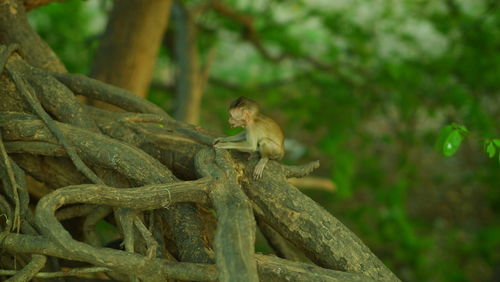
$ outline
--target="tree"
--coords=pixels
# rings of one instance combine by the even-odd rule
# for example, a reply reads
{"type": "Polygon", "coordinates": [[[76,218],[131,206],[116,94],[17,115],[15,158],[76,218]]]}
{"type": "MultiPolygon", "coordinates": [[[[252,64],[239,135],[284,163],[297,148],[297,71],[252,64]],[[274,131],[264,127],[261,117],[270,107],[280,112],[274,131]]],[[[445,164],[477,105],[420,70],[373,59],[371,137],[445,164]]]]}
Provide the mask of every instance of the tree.
{"type": "MultiPolygon", "coordinates": [[[[26,17],[25,7],[31,8],[41,3],[35,1],[3,0],[0,6],[0,145],[2,185],[0,200],[3,218],[1,240],[5,252],[2,256],[3,275],[12,275],[12,281],[26,281],[36,277],[50,277],[97,272],[104,272],[115,280],[137,279],[145,281],[183,280],[258,281],[360,281],[371,280],[398,281],[397,277],[342,223],[286,181],[290,177],[300,177],[308,174],[320,164],[315,162],[300,166],[288,166],[271,162],[261,181],[252,180],[251,172],[256,162],[248,160],[239,153],[213,149],[211,145],[214,135],[206,130],[173,119],[161,109],[125,90],[81,75],[68,73],[57,57],[48,46],[31,28],[26,17]],[[103,246],[96,234],[96,223],[105,218],[120,231],[124,249],[103,246]],[[254,254],[255,228],[260,229],[279,257],[254,254]],[[121,109],[117,112],[83,104],[75,95],[105,102],[121,109]],[[36,204],[33,200],[41,186],[36,186],[28,175],[53,191],[40,197],[36,204]],[[302,263],[292,245],[305,254],[314,264],[302,263]],[[62,271],[61,267],[69,267],[68,261],[81,262],[80,267],[62,271]]],[[[111,21],[132,11],[135,1],[127,0],[117,5],[111,21]]],[[[142,40],[139,34],[145,30],[134,29],[128,40],[142,40]]],[[[211,4],[224,13],[229,13],[217,0],[211,4]]],[[[149,56],[140,62],[150,67],[154,56],[149,56]]],[[[127,52],[140,52],[132,47],[121,56],[133,55],[127,52]]],[[[168,10],[155,16],[167,18],[168,10]]],[[[139,22],[148,20],[144,17],[132,19],[139,22]]],[[[161,8],[170,9],[169,0],[161,8]]],[[[152,1],[143,5],[154,5],[152,1]]]]}

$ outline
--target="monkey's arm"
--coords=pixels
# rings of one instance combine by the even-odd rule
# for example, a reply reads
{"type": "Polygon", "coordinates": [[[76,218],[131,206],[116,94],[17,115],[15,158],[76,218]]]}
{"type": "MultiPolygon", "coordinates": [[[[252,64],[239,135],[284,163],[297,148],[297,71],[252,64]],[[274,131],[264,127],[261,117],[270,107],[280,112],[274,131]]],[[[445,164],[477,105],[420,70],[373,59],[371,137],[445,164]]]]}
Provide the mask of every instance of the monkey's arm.
{"type": "Polygon", "coordinates": [[[214,138],[213,144],[224,142],[241,141],[246,139],[246,131],[243,131],[233,136],[214,138]]]}
{"type": "Polygon", "coordinates": [[[257,149],[257,143],[250,143],[247,141],[243,141],[239,142],[230,142],[218,143],[213,146],[217,148],[230,149],[234,149],[245,152],[255,152],[257,149]]]}

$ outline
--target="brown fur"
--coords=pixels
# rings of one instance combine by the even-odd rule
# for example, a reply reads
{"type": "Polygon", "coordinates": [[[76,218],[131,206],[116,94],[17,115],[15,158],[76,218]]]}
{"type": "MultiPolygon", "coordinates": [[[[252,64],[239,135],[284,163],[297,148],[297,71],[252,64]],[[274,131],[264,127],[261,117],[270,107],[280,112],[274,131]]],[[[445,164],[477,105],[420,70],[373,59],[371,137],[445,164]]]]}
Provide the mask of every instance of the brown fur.
{"type": "Polygon", "coordinates": [[[275,121],[259,112],[259,108],[256,102],[241,96],[231,103],[229,108],[230,112],[230,117],[229,121],[232,126],[242,127],[246,130],[238,135],[214,139],[214,147],[225,149],[234,149],[248,153],[257,152],[260,154],[260,159],[254,170],[254,178],[259,179],[262,175],[268,159],[281,159],[284,154],[284,135],[279,126],[275,121]]]}

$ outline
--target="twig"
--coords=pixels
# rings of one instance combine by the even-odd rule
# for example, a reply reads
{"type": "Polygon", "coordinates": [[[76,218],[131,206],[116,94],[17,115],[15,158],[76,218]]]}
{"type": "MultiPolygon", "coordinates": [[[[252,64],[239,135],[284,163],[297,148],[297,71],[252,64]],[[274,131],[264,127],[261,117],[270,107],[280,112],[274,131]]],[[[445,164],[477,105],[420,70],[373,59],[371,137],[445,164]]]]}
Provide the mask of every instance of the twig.
{"type": "Polygon", "coordinates": [[[7,69],[10,71],[11,76],[15,83],[17,88],[36,113],[44,122],[49,129],[56,137],[63,147],[73,162],[76,168],[95,184],[105,184],[81,159],[78,155],[73,147],[68,144],[64,135],[56,124],[43,108],[40,103],[36,100],[32,94],[33,90],[16,71],[12,69],[7,65],[7,69]]]}
{"type": "MultiPolygon", "coordinates": [[[[20,216],[20,203],[18,191],[18,185],[14,175],[13,169],[3,143],[1,131],[0,132],[0,151],[2,158],[2,163],[5,168],[7,172],[8,180],[10,182],[8,186],[10,186],[12,190],[14,201],[14,217],[13,222],[12,229],[15,229],[18,234],[20,230],[21,221],[20,216]]],[[[4,188],[7,189],[7,187],[4,188]]]]}
{"type": "Polygon", "coordinates": [[[24,265],[22,269],[17,271],[13,271],[15,272],[11,278],[7,280],[9,281],[16,282],[31,281],[34,276],[44,267],[47,260],[47,258],[45,255],[33,254],[31,260],[25,265],[24,265]]]}
{"type": "Polygon", "coordinates": [[[135,251],[135,236],[133,225],[133,218],[137,212],[129,208],[120,208],[115,212],[115,216],[122,232],[123,236],[123,241],[121,245],[127,252],[134,253],[135,251]]]}
{"type": "Polygon", "coordinates": [[[3,71],[3,69],[7,61],[7,60],[13,52],[19,49],[19,45],[17,44],[12,44],[7,46],[3,45],[0,45],[0,75],[3,71]]]}
{"type": "MultiPolygon", "coordinates": [[[[54,278],[58,277],[77,276],[83,276],[83,274],[89,274],[102,272],[106,272],[110,271],[110,269],[106,267],[90,267],[86,268],[81,268],[71,269],[66,271],[54,272],[41,272],[37,273],[34,277],[39,278],[54,278]]],[[[20,271],[12,270],[0,270],[0,275],[14,275],[20,271]]]]}
{"type": "Polygon", "coordinates": [[[147,248],[147,250],[146,257],[150,259],[155,258],[158,246],[158,244],[156,241],[153,237],[152,233],[148,230],[140,218],[136,215],[134,217],[134,224],[146,242],[147,248]]]}
{"type": "Polygon", "coordinates": [[[94,205],[74,205],[76,206],[72,206],[61,209],[56,212],[56,218],[60,221],[66,220],[72,218],[82,216],[84,216],[91,213],[97,207],[94,205]]]}
{"type": "Polygon", "coordinates": [[[111,207],[107,206],[97,206],[91,213],[86,216],[83,225],[83,230],[85,242],[93,246],[101,247],[101,241],[97,233],[95,228],[98,221],[104,218],[113,211],[111,207]]]}
{"type": "MultiPolygon", "coordinates": [[[[2,234],[3,235],[4,235],[8,234],[10,230],[11,230],[13,225],[12,214],[11,206],[2,194],[0,194],[0,222],[2,218],[5,218],[5,222],[6,226],[7,226],[2,234]]],[[[1,236],[0,236],[1,239],[3,237],[1,236]]],[[[0,242],[1,244],[1,240],[0,238],[0,242]]]]}
{"type": "MultiPolygon", "coordinates": [[[[119,208],[115,213],[115,217],[118,223],[121,228],[123,235],[123,240],[119,247],[124,247],[125,251],[131,253],[135,253],[135,234],[133,226],[133,220],[137,213],[136,211],[128,208],[119,208]]],[[[129,275],[129,282],[138,282],[137,276],[133,275],[129,275]]]]}
{"type": "Polygon", "coordinates": [[[289,178],[292,177],[302,177],[307,175],[320,166],[320,162],[317,160],[310,162],[310,163],[298,166],[294,166],[282,165],[284,172],[285,177],[289,178]]]}
{"type": "Polygon", "coordinates": [[[336,187],[332,180],[328,178],[319,177],[307,176],[308,177],[298,178],[290,178],[289,177],[288,182],[300,189],[317,189],[331,192],[336,190],[336,187]]]}

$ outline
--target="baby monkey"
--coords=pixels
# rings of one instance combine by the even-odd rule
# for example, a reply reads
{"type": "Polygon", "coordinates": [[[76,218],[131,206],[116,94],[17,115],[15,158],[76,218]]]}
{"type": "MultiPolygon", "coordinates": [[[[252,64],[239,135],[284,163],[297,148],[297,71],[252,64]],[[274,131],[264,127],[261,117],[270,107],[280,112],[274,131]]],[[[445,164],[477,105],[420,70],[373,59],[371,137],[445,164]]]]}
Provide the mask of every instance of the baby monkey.
{"type": "Polygon", "coordinates": [[[284,136],[278,124],[270,118],[260,113],[257,103],[244,97],[240,97],[231,103],[229,110],[229,122],[232,127],[241,127],[246,129],[242,132],[233,136],[216,138],[213,143],[215,148],[232,149],[251,153],[258,152],[260,156],[260,160],[254,168],[253,177],[257,179],[261,178],[264,169],[268,160],[273,159],[278,160],[282,158],[284,154],[284,136]]]}

